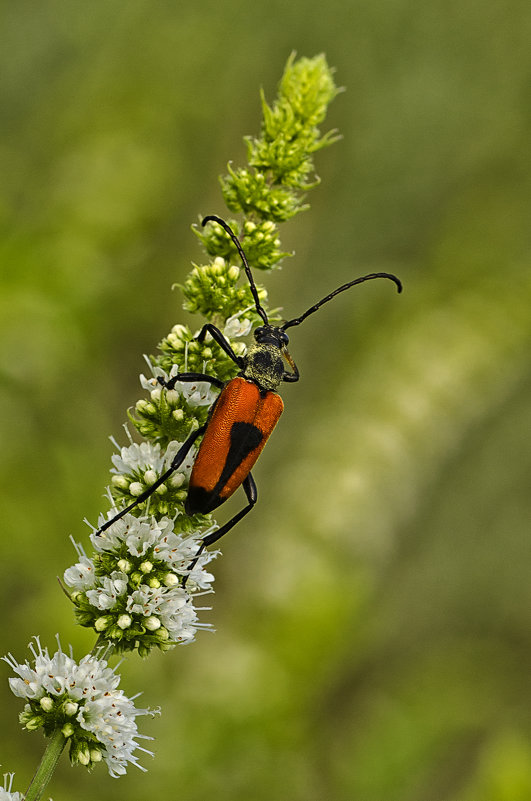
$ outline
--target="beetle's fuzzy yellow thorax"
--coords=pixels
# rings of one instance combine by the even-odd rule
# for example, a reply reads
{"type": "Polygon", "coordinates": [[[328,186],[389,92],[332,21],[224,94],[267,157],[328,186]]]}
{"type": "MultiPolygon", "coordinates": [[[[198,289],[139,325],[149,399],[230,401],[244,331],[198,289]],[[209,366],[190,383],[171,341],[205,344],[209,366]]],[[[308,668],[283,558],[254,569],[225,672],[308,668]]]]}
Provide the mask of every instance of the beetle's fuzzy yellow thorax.
{"type": "Polygon", "coordinates": [[[281,351],[278,346],[267,343],[249,345],[245,361],[245,366],[242,373],[245,378],[255,382],[261,388],[267,390],[276,390],[281,382],[284,371],[284,365],[281,351]]]}

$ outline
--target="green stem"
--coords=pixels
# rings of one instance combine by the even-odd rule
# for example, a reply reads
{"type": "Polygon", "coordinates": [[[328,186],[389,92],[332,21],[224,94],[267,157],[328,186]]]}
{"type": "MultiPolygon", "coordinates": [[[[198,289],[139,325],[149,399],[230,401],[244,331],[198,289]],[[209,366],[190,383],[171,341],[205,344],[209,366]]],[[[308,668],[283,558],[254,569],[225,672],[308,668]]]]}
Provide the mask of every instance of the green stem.
{"type": "Polygon", "coordinates": [[[50,738],[44,754],[25,796],[25,801],[39,801],[46,787],[52,776],[61,754],[66,743],[66,739],[59,728],[50,738]]]}

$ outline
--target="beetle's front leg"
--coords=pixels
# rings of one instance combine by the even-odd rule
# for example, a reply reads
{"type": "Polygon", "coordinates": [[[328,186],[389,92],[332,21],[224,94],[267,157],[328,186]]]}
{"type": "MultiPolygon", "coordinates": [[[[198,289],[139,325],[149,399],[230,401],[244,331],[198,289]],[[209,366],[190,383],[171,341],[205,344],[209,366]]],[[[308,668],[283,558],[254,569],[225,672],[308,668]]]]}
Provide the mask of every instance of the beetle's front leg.
{"type": "Polygon", "coordinates": [[[178,468],[184,461],[196,439],[204,433],[206,429],[205,424],[192,432],[174,457],[168,469],[150,486],[143,492],[131,503],[114,515],[111,519],[107,521],[95,532],[96,536],[100,535],[107,529],[138,505],[148,499],[178,468]]]}
{"type": "Polygon", "coordinates": [[[170,390],[174,389],[176,383],[180,381],[185,382],[207,382],[220,389],[224,386],[224,382],[218,378],[207,374],[192,372],[186,372],[184,373],[178,373],[167,380],[158,375],[157,379],[158,383],[165,388],[170,390]]]}
{"type": "Polygon", "coordinates": [[[218,529],[203,539],[201,551],[219,540],[226,534],[247,514],[252,510],[257,501],[257,486],[250,472],[241,484],[247,499],[247,505],[236,514],[227,522],[218,529]]]}
{"type": "Polygon", "coordinates": [[[229,342],[218,328],[214,325],[210,323],[206,323],[195,338],[198,342],[204,342],[207,332],[212,338],[239,368],[243,370],[244,364],[244,360],[235,354],[229,342]]]}

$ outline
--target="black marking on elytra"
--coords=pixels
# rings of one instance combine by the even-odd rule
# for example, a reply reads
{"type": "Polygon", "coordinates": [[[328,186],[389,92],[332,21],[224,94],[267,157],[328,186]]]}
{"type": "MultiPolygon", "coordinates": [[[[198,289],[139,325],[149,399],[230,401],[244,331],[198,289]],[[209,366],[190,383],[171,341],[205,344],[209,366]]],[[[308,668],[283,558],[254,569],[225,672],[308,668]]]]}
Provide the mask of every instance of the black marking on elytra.
{"type": "Polygon", "coordinates": [[[259,446],[263,438],[263,434],[258,427],[251,423],[245,422],[236,422],[232,424],[230,435],[231,443],[223,472],[229,470],[229,476],[233,473],[237,466],[241,464],[249,454],[259,446]]]}
{"type": "Polygon", "coordinates": [[[231,428],[230,435],[230,445],[221,474],[213,490],[209,491],[202,487],[190,486],[185,505],[186,514],[194,514],[200,512],[204,514],[211,512],[224,502],[225,498],[220,497],[220,493],[233,474],[242,463],[262,442],[263,434],[254,424],[246,422],[234,422],[231,428]]]}
{"type": "Polygon", "coordinates": [[[219,497],[213,492],[208,491],[204,488],[200,486],[191,486],[190,484],[185,504],[185,511],[187,515],[202,514],[206,514],[213,510],[218,505],[219,497]]]}

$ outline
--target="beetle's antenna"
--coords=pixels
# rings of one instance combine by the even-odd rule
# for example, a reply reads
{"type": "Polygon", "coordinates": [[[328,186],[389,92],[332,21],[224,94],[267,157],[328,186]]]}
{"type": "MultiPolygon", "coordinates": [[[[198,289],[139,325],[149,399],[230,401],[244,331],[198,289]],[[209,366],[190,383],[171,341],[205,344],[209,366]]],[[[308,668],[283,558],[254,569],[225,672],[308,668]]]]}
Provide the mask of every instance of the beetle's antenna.
{"type": "Polygon", "coordinates": [[[385,278],[389,279],[395,283],[399,294],[402,290],[402,283],[395,275],[384,272],[379,272],[366,275],[356,279],[341,286],[311,307],[300,316],[285,323],[281,326],[281,330],[285,330],[290,327],[298,325],[304,321],[308,316],[318,310],[320,307],[340,293],[355,285],[362,283],[366,281],[378,278],[385,278]]]}
{"type": "Polygon", "coordinates": [[[216,222],[223,228],[230,237],[237,249],[244,266],[245,271],[249,282],[251,291],[255,302],[256,310],[266,325],[269,325],[267,315],[260,303],[255,283],[252,275],[251,270],[242,247],[237,237],[227,223],[222,219],[214,215],[207,215],[202,221],[202,226],[205,226],[207,222],[216,222]]]}

